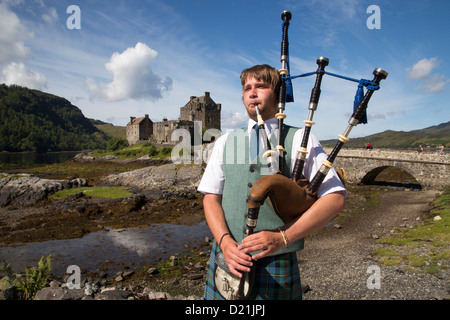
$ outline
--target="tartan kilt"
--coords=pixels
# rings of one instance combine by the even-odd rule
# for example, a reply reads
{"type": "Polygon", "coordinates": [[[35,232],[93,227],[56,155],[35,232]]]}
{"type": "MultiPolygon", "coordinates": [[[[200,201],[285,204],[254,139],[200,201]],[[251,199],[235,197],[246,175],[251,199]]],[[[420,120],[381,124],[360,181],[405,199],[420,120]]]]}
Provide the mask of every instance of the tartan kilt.
{"type": "MultiPolygon", "coordinates": [[[[302,298],[300,275],[296,253],[294,252],[284,254],[266,257],[260,259],[254,264],[255,268],[255,276],[254,285],[249,300],[301,300],[302,298]]],[[[209,261],[209,268],[207,272],[206,282],[204,292],[204,300],[224,300],[219,293],[215,290],[213,273],[215,257],[218,247],[216,240],[214,240],[209,261]]]]}

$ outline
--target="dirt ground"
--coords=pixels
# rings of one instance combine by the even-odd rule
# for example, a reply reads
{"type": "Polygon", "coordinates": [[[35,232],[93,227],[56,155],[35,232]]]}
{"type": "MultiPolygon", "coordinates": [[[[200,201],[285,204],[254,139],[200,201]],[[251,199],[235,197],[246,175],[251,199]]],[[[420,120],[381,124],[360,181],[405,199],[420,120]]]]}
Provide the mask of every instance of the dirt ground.
{"type": "MultiPolygon", "coordinates": [[[[303,297],[307,300],[361,300],[365,299],[398,300],[450,299],[449,272],[444,267],[436,274],[432,275],[425,272],[414,272],[404,263],[391,266],[385,266],[374,253],[375,249],[391,247],[376,242],[378,238],[389,235],[396,228],[411,228],[423,221],[423,217],[430,212],[430,203],[438,192],[434,190],[423,190],[418,192],[404,191],[388,191],[379,195],[380,203],[350,218],[339,221],[339,229],[333,226],[315,235],[309,237],[305,242],[305,249],[298,253],[302,284],[307,290],[303,297]],[[379,272],[379,287],[375,288],[371,283],[375,272],[379,272]]],[[[428,254],[431,249],[426,245],[419,249],[423,255],[428,254]]]]}

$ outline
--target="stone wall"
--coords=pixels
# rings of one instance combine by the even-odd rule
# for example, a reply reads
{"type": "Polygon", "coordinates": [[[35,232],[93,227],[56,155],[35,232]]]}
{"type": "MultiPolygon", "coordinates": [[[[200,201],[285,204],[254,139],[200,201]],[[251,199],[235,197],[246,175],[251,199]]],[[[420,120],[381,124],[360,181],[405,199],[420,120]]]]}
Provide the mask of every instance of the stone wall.
{"type": "MultiPolygon", "coordinates": [[[[375,150],[351,149],[342,149],[339,153],[334,163],[335,169],[344,168],[349,181],[357,183],[373,180],[381,171],[388,167],[396,167],[406,171],[412,175],[423,187],[440,188],[449,185],[450,173],[449,175],[450,165],[450,154],[439,154],[438,152],[418,153],[415,151],[407,151],[383,149],[375,150]]],[[[332,150],[329,148],[324,149],[328,153],[332,150]]]]}
{"type": "Polygon", "coordinates": [[[184,129],[189,131],[193,138],[194,123],[190,121],[180,120],[171,120],[163,119],[163,122],[157,122],[153,123],[153,140],[158,143],[162,143],[175,144],[179,141],[172,141],[171,137],[174,130],[180,129],[184,129]]]}

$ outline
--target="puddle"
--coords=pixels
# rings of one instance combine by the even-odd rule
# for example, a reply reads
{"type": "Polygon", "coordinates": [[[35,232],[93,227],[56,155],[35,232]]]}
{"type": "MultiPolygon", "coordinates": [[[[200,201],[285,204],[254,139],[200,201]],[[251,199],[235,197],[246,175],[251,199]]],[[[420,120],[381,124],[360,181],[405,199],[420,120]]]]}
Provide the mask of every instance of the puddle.
{"type": "Polygon", "coordinates": [[[83,272],[98,272],[105,265],[109,275],[113,275],[125,266],[139,266],[140,262],[149,263],[157,262],[159,258],[165,258],[188,249],[186,245],[197,245],[202,243],[206,237],[212,237],[205,221],[192,226],[164,224],[155,224],[144,228],[114,229],[89,234],[81,238],[17,244],[10,246],[0,247],[0,261],[5,260],[13,267],[14,271],[20,273],[28,266],[36,266],[40,258],[52,254],[52,262],[53,274],[57,276],[63,276],[70,265],[77,265],[83,272]]]}

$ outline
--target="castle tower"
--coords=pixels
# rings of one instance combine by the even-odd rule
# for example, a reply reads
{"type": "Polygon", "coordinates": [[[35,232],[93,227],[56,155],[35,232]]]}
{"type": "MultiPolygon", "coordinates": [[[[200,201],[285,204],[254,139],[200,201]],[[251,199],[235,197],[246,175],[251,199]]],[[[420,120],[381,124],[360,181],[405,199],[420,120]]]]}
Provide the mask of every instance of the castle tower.
{"type": "Polygon", "coordinates": [[[190,97],[190,101],[183,107],[180,108],[180,120],[191,121],[201,121],[203,128],[210,129],[214,128],[220,130],[221,128],[221,104],[216,104],[210,96],[210,92],[205,92],[204,96],[199,97],[193,96],[190,97]]]}

